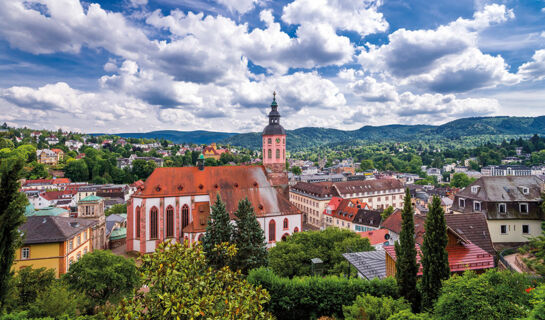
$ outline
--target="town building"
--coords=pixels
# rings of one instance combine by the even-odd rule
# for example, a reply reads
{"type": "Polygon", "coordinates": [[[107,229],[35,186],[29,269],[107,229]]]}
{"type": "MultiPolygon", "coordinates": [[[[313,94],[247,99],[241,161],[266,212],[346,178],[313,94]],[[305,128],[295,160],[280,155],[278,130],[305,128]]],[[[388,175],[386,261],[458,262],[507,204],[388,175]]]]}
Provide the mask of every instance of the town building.
{"type": "Polygon", "coordinates": [[[463,190],[456,194],[452,207],[453,213],[485,213],[492,240],[495,246],[507,246],[516,245],[527,242],[529,237],[539,236],[541,232],[541,224],[545,219],[545,215],[540,206],[542,202],[541,194],[544,190],[543,181],[534,176],[489,176],[478,179],[463,190]]]}
{"type": "Polygon", "coordinates": [[[53,190],[51,189],[60,190],[64,190],[67,186],[71,184],[70,179],[66,178],[54,178],[52,179],[44,179],[24,180],[22,181],[21,190],[25,191],[26,190],[53,190]]]}
{"type": "Polygon", "coordinates": [[[153,157],[139,157],[135,154],[131,154],[128,158],[118,158],[117,161],[117,167],[121,169],[124,169],[125,167],[132,168],[132,164],[134,160],[138,160],[151,161],[155,162],[157,168],[158,167],[162,167],[165,161],[161,158],[153,157]]]}
{"type": "Polygon", "coordinates": [[[56,216],[29,216],[24,224],[19,228],[20,232],[24,235],[22,247],[16,250],[15,259],[11,270],[16,271],[24,267],[40,268],[43,267],[55,270],[56,277],[59,277],[67,272],[71,264],[77,261],[84,255],[92,251],[93,247],[90,240],[91,231],[97,221],[90,220],[56,216]]]}
{"type": "Polygon", "coordinates": [[[42,164],[51,165],[56,165],[62,160],[64,156],[64,152],[60,149],[40,149],[36,151],[37,161],[42,164]]]}
{"type": "Polygon", "coordinates": [[[323,213],[335,193],[332,182],[320,182],[316,183],[298,182],[289,189],[289,201],[302,211],[303,217],[303,222],[311,225],[317,228],[321,228],[324,227],[324,220],[323,213]]]}
{"type": "Polygon", "coordinates": [[[200,159],[197,167],[173,167],[157,168],[130,199],[128,205],[126,249],[142,253],[153,252],[158,243],[165,241],[177,242],[186,240],[192,243],[200,240],[205,232],[211,209],[219,194],[233,220],[239,201],[247,198],[252,204],[258,221],[263,230],[269,247],[289,235],[302,230],[302,218],[301,211],[291,204],[287,196],[287,174],[285,170],[285,131],[280,124],[276,101],[274,98],[269,116],[269,125],[263,130],[263,165],[247,166],[226,166],[204,167],[204,156],[200,159]]]}
{"type": "Polygon", "coordinates": [[[106,222],[104,210],[104,199],[100,197],[96,196],[89,196],[79,201],[77,206],[78,212],[78,218],[83,219],[87,219],[96,221],[96,224],[93,225],[92,230],[90,236],[92,244],[94,249],[105,249],[107,244],[106,233],[106,222]]]}
{"type": "Polygon", "coordinates": [[[203,148],[202,153],[205,159],[208,158],[212,158],[216,160],[217,161],[220,159],[222,154],[228,152],[228,150],[226,149],[218,149],[216,143],[213,143],[209,146],[207,146],[203,148]]]}
{"type": "Polygon", "coordinates": [[[323,213],[324,216],[325,226],[332,226],[357,232],[360,232],[379,229],[381,220],[381,212],[370,210],[369,204],[364,203],[357,199],[343,199],[339,197],[333,197],[323,213]]]}
{"type": "Polygon", "coordinates": [[[55,136],[49,136],[51,137],[46,137],[45,140],[49,145],[55,145],[59,143],[59,139],[55,136]]]}
{"type": "Polygon", "coordinates": [[[390,232],[389,230],[385,229],[379,229],[375,230],[367,231],[357,233],[363,238],[367,238],[372,246],[377,250],[383,250],[383,247],[386,246],[390,245],[393,243],[391,239],[390,232]]]}
{"type": "Polygon", "coordinates": [[[490,166],[486,166],[481,169],[481,174],[484,176],[529,176],[533,174],[531,168],[523,165],[492,165],[490,166]]]}
{"type": "Polygon", "coordinates": [[[76,200],[76,192],[72,190],[64,190],[60,191],[47,191],[38,193],[36,196],[28,196],[29,202],[37,209],[43,209],[49,207],[59,207],[64,208],[70,210],[70,208],[75,207],[77,203],[76,200]]]}
{"type": "Polygon", "coordinates": [[[334,188],[336,192],[340,197],[348,199],[357,199],[368,204],[371,209],[383,210],[390,206],[397,208],[401,208],[403,205],[404,193],[404,186],[398,179],[378,179],[376,180],[349,181],[334,183],[334,188]]]}

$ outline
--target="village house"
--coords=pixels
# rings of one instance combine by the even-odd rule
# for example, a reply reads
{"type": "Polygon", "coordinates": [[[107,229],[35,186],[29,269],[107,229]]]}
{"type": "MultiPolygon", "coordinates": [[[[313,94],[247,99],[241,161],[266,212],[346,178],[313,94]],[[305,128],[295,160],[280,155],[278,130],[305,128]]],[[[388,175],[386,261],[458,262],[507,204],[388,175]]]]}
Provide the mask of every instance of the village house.
{"type": "Polygon", "coordinates": [[[57,278],[64,274],[68,271],[71,264],[77,261],[84,255],[94,250],[90,240],[91,230],[97,222],[93,220],[90,220],[56,216],[29,216],[24,224],[19,228],[20,232],[24,235],[22,247],[16,251],[14,263],[12,267],[12,271],[17,271],[24,267],[40,268],[43,267],[54,270],[57,278]]]}
{"type": "Polygon", "coordinates": [[[59,143],[59,139],[55,136],[51,135],[53,136],[47,137],[46,136],[45,141],[50,145],[55,145],[59,143]]]}
{"type": "Polygon", "coordinates": [[[51,165],[56,165],[62,160],[64,156],[64,152],[60,149],[40,149],[36,151],[37,161],[42,164],[51,165]]]}
{"type": "Polygon", "coordinates": [[[343,199],[339,197],[333,197],[323,213],[324,216],[325,226],[332,226],[357,232],[360,232],[379,229],[381,220],[381,212],[370,210],[369,204],[364,203],[357,199],[343,199]]]}
{"type": "Polygon", "coordinates": [[[198,167],[168,167],[156,169],[128,202],[127,213],[127,251],[134,251],[142,253],[153,252],[158,244],[164,241],[180,242],[186,240],[192,243],[199,241],[205,232],[211,209],[218,194],[224,202],[227,210],[233,219],[239,201],[246,198],[252,203],[257,219],[265,235],[269,247],[289,235],[302,230],[302,218],[301,211],[288,201],[287,194],[288,181],[285,169],[285,154],[286,142],[285,131],[279,123],[280,115],[277,110],[277,105],[274,98],[269,115],[269,125],[263,130],[263,166],[228,166],[204,167],[204,157],[199,158],[198,167]]]}
{"type": "Polygon", "coordinates": [[[79,150],[83,145],[83,143],[79,141],[75,140],[68,140],[65,142],[65,146],[69,148],[71,150],[79,150]]]}
{"type": "Polygon", "coordinates": [[[54,178],[52,179],[47,179],[23,180],[22,183],[21,190],[25,191],[26,190],[40,190],[38,191],[47,190],[64,190],[67,186],[71,184],[70,179],[66,178],[54,178]]]}
{"type": "Polygon", "coordinates": [[[44,191],[32,196],[28,196],[29,202],[37,209],[41,209],[49,207],[57,207],[64,208],[68,210],[72,207],[76,207],[76,192],[73,190],[61,190],[59,191],[44,191]]]}
{"type": "Polygon", "coordinates": [[[544,189],[543,181],[534,176],[487,176],[479,179],[461,191],[456,194],[452,207],[453,213],[485,213],[492,240],[495,246],[512,246],[527,242],[529,237],[539,236],[541,232],[541,224],[545,219],[545,215],[540,206],[542,201],[541,195],[544,189]]]}
{"type": "Polygon", "coordinates": [[[226,149],[218,149],[216,143],[213,143],[209,146],[207,146],[203,148],[202,153],[205,159],[208,158],[212,158],[216,160],[217,161],[220,159],[222,154],[225,153],[230,152],[226,149]]]}
{"type": "Polygon", "coordinates": [[[138,160],[151,161],[155,162],[156,166],[158,167],[162,167],[165,161],[161,158],[153,157],[139,157],[135,154],[131,154],[128,158],[118,158],[117,161],[117,167],[123,170],[126,166],[127,167],[132,169],[132,164],[134,160],[138,160]]]}

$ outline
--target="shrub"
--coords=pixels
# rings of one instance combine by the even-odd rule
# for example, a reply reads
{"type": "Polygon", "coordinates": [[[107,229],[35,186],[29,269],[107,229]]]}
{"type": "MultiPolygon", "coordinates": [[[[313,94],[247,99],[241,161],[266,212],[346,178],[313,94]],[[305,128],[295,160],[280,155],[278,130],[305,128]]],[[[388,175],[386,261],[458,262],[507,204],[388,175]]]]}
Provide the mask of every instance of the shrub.
{"type": "Polygon", "coordinates": [[[366,294],[357,297],[354,303],[350,306],[343,307],[344,316],[346,320],[386,320],[391,316],[403,310],[410,310],[411,307],[404,298],[396,299],[389,297],[376,297],[366,294]]]}
{"type": "Polygon", "coordinates": [[[264,268],[251,270],[248,276],[248,281],[257,286],[261,286],[268,291],[271,296],[271,300],[266,306],[267,310],[274,314],[278,320],[303,319],[309,319],[327,316],[342,317],[343,305],[351,305],[359,295],[368,294],[375,296],[386,296],[397,298],[397,287],[394,279],[374,280],[369,281],[361,278],[353,278],[349,279],[336,276],[314,277],[298,277],[291,279],[276,276],[272,270],[264,268]]]}

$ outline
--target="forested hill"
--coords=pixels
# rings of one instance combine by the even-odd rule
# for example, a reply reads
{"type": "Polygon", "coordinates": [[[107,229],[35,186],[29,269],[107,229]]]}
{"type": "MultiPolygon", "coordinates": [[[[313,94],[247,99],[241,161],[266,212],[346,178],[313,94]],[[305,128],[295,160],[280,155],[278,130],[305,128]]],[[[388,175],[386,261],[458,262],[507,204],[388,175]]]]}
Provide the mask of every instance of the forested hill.
{"type": "MultiPolygon", "coordinates": [[[[199,130],[197,131],[187,131],[165,130],[160,131],[155,131],[144,133],[116,133],[115,135],[126,138],[136,138],[159,139],[163,139],[171,141],[175,143],[184,143],[207,144],[214,142],[218,142],[232,136],[237,135],[237,133],[215,132],[199,130]]],[[[93,134],[96,135],[103,135],[101,134],[93,134]]]]}
{"type": "MultiPolygon", "coordinates": [[[[458,119],[439,126],[421,125],[403,125],[365,126],[357,130],[347,131],[333,129],[310,127],[301,128],[287,131],[288,143],[288,148],[293,150],[311,146],[324,145],[335,143],[353,143],[360,141],[378,142],[383,141],[408,141],[416,139],[440,139],[444,138],[453,139],[467,136],[490,135],[508,135],[545,134],[545,116],[533,117],[512,117],[502,116],[500,117],[478,117],[458,119]]],[[[261,132],[257,133],[246,133],[231,136],[220,142],[252,148],[261,148],[261,132]]]]}

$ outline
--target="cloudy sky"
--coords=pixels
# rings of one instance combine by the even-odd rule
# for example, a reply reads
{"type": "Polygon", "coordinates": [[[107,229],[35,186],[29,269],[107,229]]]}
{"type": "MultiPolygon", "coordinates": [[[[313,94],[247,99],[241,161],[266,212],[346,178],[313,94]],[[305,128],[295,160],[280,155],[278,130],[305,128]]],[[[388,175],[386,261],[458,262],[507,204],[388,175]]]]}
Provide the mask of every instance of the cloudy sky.
{"type": "Polygon", "coordinates": [[[166,129],[244,132],[261,130],[265,124],[273,89],[277,91],[282,124],[288,129],[309,126],[355,129],[364,125],[403,124],[438,124],[462,117],[490,115],[532,116],[545,114],[545,1],[425,0],[305,0],[283,1],[259,0],[124,0],[117,1],[42,0],[0,1],[0,120],[16,126],[94,132],[138,132],[166,129]]]}

